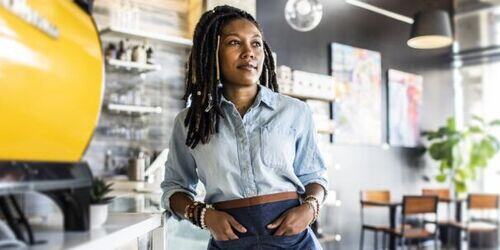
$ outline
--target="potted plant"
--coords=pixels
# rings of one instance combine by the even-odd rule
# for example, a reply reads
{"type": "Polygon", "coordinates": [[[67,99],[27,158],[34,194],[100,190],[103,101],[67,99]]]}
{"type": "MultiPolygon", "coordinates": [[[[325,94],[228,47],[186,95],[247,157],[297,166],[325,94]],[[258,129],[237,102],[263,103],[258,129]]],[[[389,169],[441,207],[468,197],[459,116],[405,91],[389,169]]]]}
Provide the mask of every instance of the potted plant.
{"type": "Polygon", "coordinates": [[[101,178],[94,178],[92,184],[90,196],[91,201],[90,212],[90,225],[91,229],[97,228],[103,225],[107,219],[108,213],[108,205],[114,197],[106,196],[113,190],[111,187],[114,183],[106,184],[101,178]]]}
{"type": "Polygon", "coordinates": [[[500,142],[492,133],[492,128],[500,126],[500,120],[496,120],[489,122],[484,121],[481,117],[474,116],[471,123],[462,129],[458,129],[454,118],[449,118],[444,126],[440,127],[435,131],[430,131],[424,132],[424,136],[429,140],[430,144],[428,151],[431,158],[439,162],[439,170],[436,179],[439,182],[449,182],[451,186],[452,194],[458,197],[467,192],[471,181],[477,179],[477,171],[488,166],[489,159],[490,161],[500,149],[500,142]]]}

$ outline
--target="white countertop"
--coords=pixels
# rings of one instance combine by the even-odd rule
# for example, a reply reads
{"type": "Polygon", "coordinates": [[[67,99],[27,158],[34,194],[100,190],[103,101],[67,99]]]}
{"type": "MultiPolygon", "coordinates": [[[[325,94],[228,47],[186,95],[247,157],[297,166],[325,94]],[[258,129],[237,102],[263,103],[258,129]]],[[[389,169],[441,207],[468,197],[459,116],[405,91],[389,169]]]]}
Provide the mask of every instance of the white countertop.
{"type": "Polygon", "coordinates": [[[29,249],[61,249],[84,250],[113,249],[129,242],[149,232],[162,226],[162,213],[156,213],[147,214],[143,213],[110,213],[108,219],[103,227],[85,232],[65,232],[61,231],[60,227],[40,226],[35,226],[35,234],[36,240],[46,240],[47,242],[43,244],[30,247],[29,249]]]}

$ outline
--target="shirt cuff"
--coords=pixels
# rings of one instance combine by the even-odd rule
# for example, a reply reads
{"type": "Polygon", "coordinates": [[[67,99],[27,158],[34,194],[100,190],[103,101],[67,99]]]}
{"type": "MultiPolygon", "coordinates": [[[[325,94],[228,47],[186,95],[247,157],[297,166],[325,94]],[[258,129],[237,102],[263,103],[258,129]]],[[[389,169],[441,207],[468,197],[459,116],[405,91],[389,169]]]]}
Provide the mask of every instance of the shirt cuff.
{"type": "Polygon", "coordinates": [[[314,183],[318,184],[323,187],[324,191],[324,194],[323,201],[320,202],[323,203],[326,199],[328,195],[328,181],[324,178],[320,178],[316,179],[313,179],[303,182],[304,188],[308,185],[312,183],[314,183]]]}
{"type": "Polygon", "coordinates": [[[166,211],[167,215],[170,217],[172,217],[178,221],[182,220],[183,218],[173,211],[170,206],[170,197],[175,193],[181,192],[186,194],[194,200],[195,194],[186,190],[187,189],[179,188],[172,188],[174,189],[169,189],[169,191],[164,192],[162,196],[162,203],[163,207],[166,211]]]}

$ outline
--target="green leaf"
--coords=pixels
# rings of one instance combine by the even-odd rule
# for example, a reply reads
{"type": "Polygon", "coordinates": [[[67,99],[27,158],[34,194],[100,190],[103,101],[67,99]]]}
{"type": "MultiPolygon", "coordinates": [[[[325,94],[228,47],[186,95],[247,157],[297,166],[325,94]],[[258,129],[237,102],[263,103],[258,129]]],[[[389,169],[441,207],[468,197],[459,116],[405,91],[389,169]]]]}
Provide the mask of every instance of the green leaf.
{"type": "Polygon", "coordinates": [[[456,122],[454,118],[452,117],[448,118],[447,121],[446,128],[452,131],[456,131],[456,122]]]}
{"type": "Polygon", "coordinates": [[[473,126],[469,127],[468,131],[472,133],[483,133],[483,131],[481,127],[477,126],[473,126]]]}
{"type": "Polygon", "coordinates": [[[472,119],[481,123],[482,124],[486,123],[485,122],[484,119],[476,115],[472,115],[472,119]]]}
{"type": "Polygon", "coordinates": [[[481,154],[485,157],[486,160],[488,160],[494,156],[496,152],[494,146],[486,137],[485,139],[481,140],[480,145],[481,154]]]}
{"type": "Polygon", "coordinates": [[[470,171],[467,171],[467,170],[463,168],[460,168],[456,170],[456,174],[459,180],[464,181],[466,180],[471,176],[467,173],[470,171]]]}
{"type": "Polygon", "coordinates": [[[490,126],[500,126],[500,120],[496,119],[498,120],[494,120],[489,123],[490,126]]]}
{"type": "Polygon", "coordinates": [[[92,187],[90,193],[91,203],[95,204],[99,204],[110,200],[110,197],[106,197],[106,195],[110,193],[113,189],[110,187],[113,185],[112,183],[106,184],[103,180],[98,178],[94,178],[92,183],[92,187]]]}
{"type": "Polygon", "coordinates": [[[442,183],[446,181],[447,176],[444,174],[440,174],[436,176],[436,179],[437,181],[442,183]]]}
{"type": "Polygon", "coordinates": [[[495,151],[496,152],[500,151],[500,141],[495,137],[491,135],[487,135],[486,138],[488,140],[489,140],[493,147],[495,151]]]}
{"type": "Polygon", "coordinates": [[[463,193],[467,192],[467,186],[465,182],[459,181],[454,181],[455,187],[455,191],[458,193],[463,193]]]}
{"type": "Polygon", "coordinates": [[[443,137],[445,135],[441,133],[438,132],[440,131],[428,131],[423,134],[423,136],[427,137],[427,139],[432,141],[433,140],[439,139],[443,137]]]}
{"type": "Polygon", "coordinates": [[[435,160],[441,160],[443,157],[443,153],[442,147],[443,149],[444,142],[438,142],[440,143],[435,143],[430,146],[429,151],[431,157],[435,160]]]}

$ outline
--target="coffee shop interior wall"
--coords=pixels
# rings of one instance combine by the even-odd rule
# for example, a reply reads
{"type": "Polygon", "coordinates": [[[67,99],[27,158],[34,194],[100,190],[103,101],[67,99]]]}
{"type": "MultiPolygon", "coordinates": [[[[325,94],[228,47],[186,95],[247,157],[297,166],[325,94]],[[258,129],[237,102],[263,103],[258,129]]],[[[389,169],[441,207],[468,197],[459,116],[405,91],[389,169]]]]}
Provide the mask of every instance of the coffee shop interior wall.
{"type": "MultiPolygon", "coordinates": [[[[152,154],[168,147],[174,116],[186,105],[181,99],[184,92],[184,68],[189,48],[158,43],[153,43],[153,56],[155,63],[160,64],[162,70],[149,72],[141,74],[125,70],[116,70],[106,65],[104,98],[99,120],[96,130],[82,160],[88,162],[92,171],[95,176],[126,174],[126,170],[130,163],[130,159],[136,158],[139,150],[147,151],[152,154]],[[117,101],[121,104],[138,104],[144,106],[162,107],[162,114],[146,114],[140,115],[123,112],[111,112],[106,106],[117,101]]],[[[164,0],[134,0],[130,2],[138,9],[140,18],[140,29],[159,33],[187,37],[187,21],[188,5],[185,0],[170,0],[166,6],[164,0]]],[[[22,205],[28,215],[39,216],[44,219],[55,218],[62,219],[58,212],[57,207],[47,198],[37,194],[28,193],[22,197],[22,205]]],[[[99,29],[105,29],[109,24],[112,6],[118,1],[103,0],[94,2],[93,16],[99,29]]],[[[103,46],[106,47],[108,42],[113,41],[116,45],[119,39],[102,35],[103,46]]],[[[135,45],[140,45],[143,41],[139,39],[129,41],[135,45]]]]}
{"type": "MultiPolygon", "coordinates": [[[[111,175],[119,173],[125,173],[131,159],[138,156],[138,151],[146,151],[150,155],[167,147],[175,115],[186,105],[180,100],[184,92],[184,68],[189,49],[174,45],[158,43],[152,43],[154,63],[161,65],[161,70],[141,74],[125,70],[117,71],[107,66],[106,75],[106,84],[102,111],[97,129],[84,158],[90,165],[95,175],[111,175]],[[110,112],[107,108],[107,104],[116,102],[118,98],[119,104],[133,104],[143,106],[161,107],[162,111],[160,114],[144,114],[140,115],[123,112],[110,112]]],[[[151,1],[135,0],[130,1],[139,12],[140,21],[137,29],[160,34],[174,35],[183,37],[187,36],[188,5],[185,1],[177,0],[171,1],[167,4],[159,0],[151,1]]],[[[95,1],[93,15],[100,30],[108,26],[112,18],[113,1],[95,1]]],[[[105,48],[109,40],[118,45],[118,40],[101,35],[105,48]]],[[[143,40],[129,40],[132,45],[141,45],[143,40]]]]}
{"type": "MultiPolygon", "coordinates": [[[[391,68],[422,75],[424,79],[423,94],[423,103],[421,117],[421,130],[435,129],[454,113],[454,94],[452,73],[450,61],[450,49],[425,50],[415,50],[406,45],[410,30],[410,25],[348,4],[343,1],[320,1],[323,5],[323,16],[321,22],[314,30],[304,33],[293,30],[286,22],[283,12],[287,0],[257,0],[257,18],[262,27],[266,41],[270,44],[272,50],[276,52],[278,65],[287,65],[294,69],[323,74],[330,74],[330,43],[335,42],[380,52],[382,57],[382,95],[383,105],[382,110],[383,138],[387,138],[387,98],[386,71],[391,68]]],[[[335,145],[332,151],[334,162],[341,168],[329,168],[330,188],[336,191],[341,206],[323,210],[329,215],[323,215],[323,231],[340,234],[341,240],[336,244],[335,249],[354,249],[358,246],[360,229],[359,212],[359,191],[365,189],[388,189],[395,199],[409,193],[418,194],[421,187],[438,185],[432,179],[435,165],[423,154],[421,149],[394,147],[386,149],[380,146],[356,145],[335,145]]],[[[412,16],[417,11],[428,7],[424,0],[412,1],[386,0],[371,0],[370,4],[407,16],[412,16]]],[[[451,0],[432,1],[431,7],[453,10],[453,4],[451,0]]],[[[383,211],[376,216],[380,223],[388,223],[387,212],[383,211]]],[[[371,235],[366,243],[370,246],[371,235]]]]}

